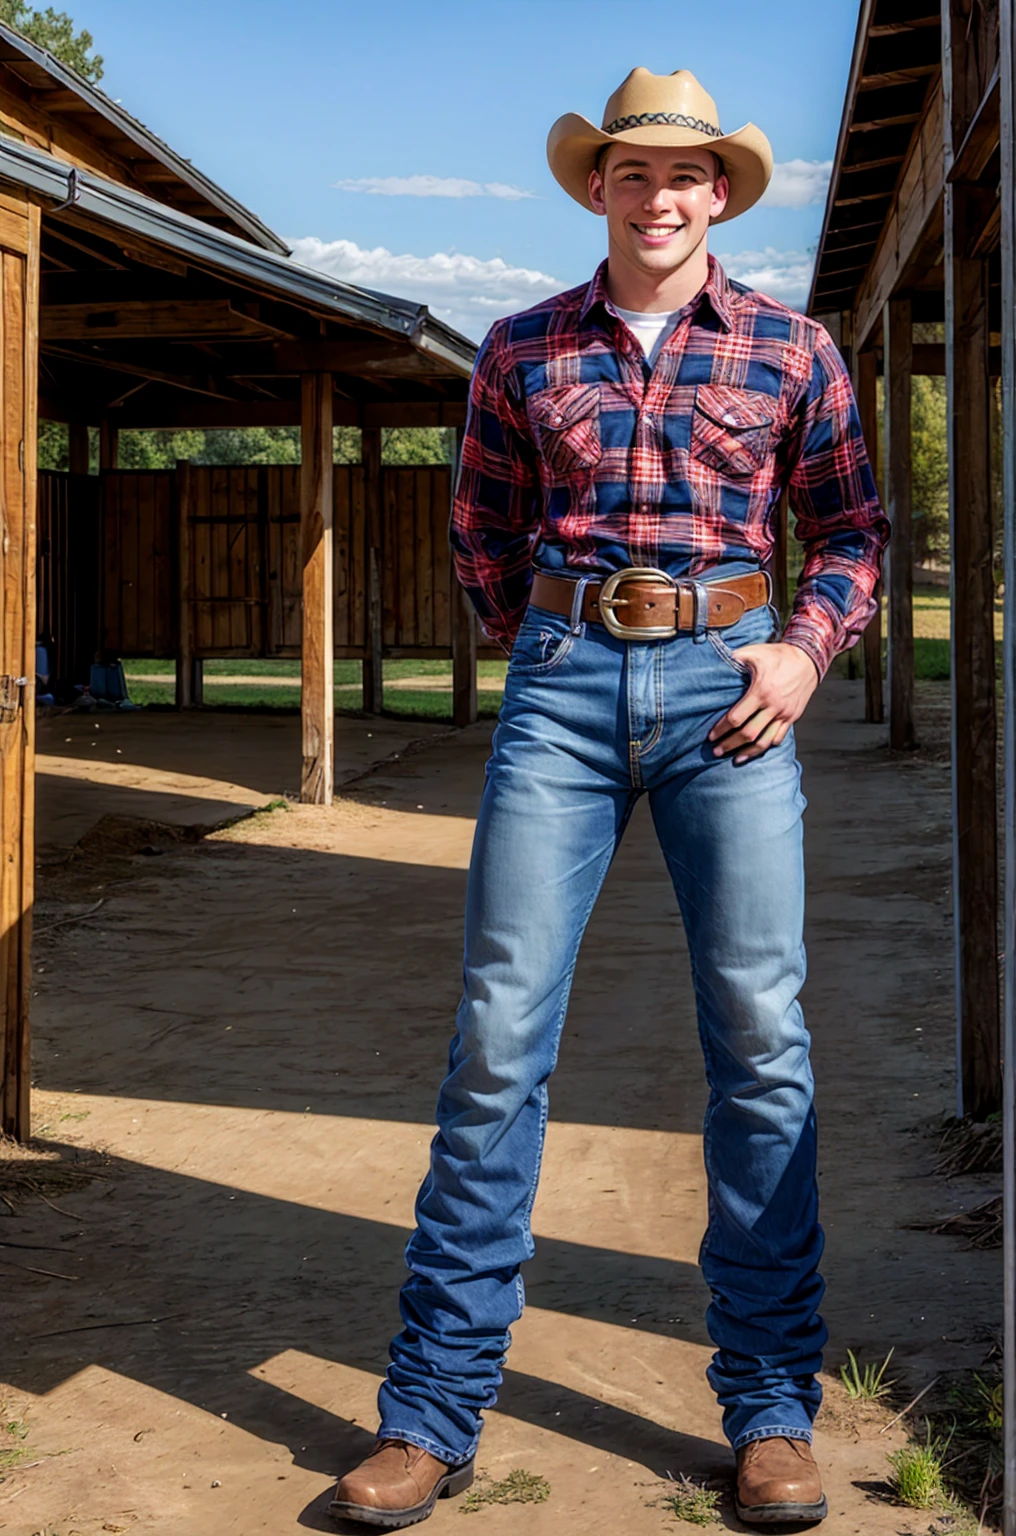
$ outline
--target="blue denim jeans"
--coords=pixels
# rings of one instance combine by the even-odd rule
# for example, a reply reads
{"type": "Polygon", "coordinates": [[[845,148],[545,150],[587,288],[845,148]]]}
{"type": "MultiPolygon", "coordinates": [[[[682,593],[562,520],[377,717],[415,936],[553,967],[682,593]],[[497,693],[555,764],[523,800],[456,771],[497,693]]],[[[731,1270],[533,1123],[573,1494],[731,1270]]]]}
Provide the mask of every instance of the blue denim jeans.
{"type": "Polygon", "coordinates": [[[738,647],[774,638],[773,610],[759,607],[723,631],[647,643],[616,640],[600,625],[584,626],[531,606],[513,649],[478,820],[468,882],[463,995],[438,1106],[430,1169],[419,1194],[400,1305],[403,1323],[380,1394],[381,1434],[406,1438],[449,1464],[474,1454],[485,1408],[494,1404],[513,1324],[523,1311],[522,1263],[535,1252],[530,1227],[548,1115],[548,1093],[582,934],[636,799],[646,793],[687,932],[710,1097],[703,1130],[710,1217],[699,1260],[712,1297],[706,1320],[716,1351],[708,1372],[732,1446],[780,1434],[809,1441],[821,1395],[815,1379],[827,1333],[819,1316],[822,1236],[817,1217],[816,1137],[809,1041],[797,995],[804,979],[802,797],[792,731],[777,748],[739,768],[714,756],[706,733],[747,687],[738,647]]]}

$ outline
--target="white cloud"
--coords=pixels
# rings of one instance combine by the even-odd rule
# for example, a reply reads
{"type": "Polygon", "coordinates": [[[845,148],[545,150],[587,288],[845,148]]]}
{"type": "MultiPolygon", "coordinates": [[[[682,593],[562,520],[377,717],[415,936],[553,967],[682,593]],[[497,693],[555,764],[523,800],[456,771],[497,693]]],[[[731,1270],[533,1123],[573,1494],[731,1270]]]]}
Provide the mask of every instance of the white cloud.
{"type": "Polygon", "coordinates": [[[418,174],[407,177],[368,177],[343,179],[333,184],[337,188],[344,191],[386,196],[461,198],[484,197],[513,201],[534,198],[535,194],[509,184],[497,182],[479,182],[462,178],[418,174]]]}
{"type": "Polygon", "coordinates": [[[289,239],[295,261],[325,271],[344,282],[428,304],[433,314],[471,338],[480,340],[494,320],[526,308],[567,286],[557,279],[540,271],[509,265],[500,258],[485,260],[455,252],[438,252],[426,257],[394,253],[383,247],[364,249],[348,239],[325,242],[313,236],[289,239]]]}
{"type": "Polygon", "coordinates": [[[761,205],[799,209],[811,205],[824,202],[832,169],[832,161],[808,161],[800,159],[774,164],[771,181],[761,201],[761,205]]]}
{"type": "Polygon", "coordinates": [[[732,254],[720,254],[719,259],[729,276],[796,309],[802,309],[807,301],[814,261],[813,255],[799,251],[779,251],[771,247],[761,251],[748,251],[732,254]]]}

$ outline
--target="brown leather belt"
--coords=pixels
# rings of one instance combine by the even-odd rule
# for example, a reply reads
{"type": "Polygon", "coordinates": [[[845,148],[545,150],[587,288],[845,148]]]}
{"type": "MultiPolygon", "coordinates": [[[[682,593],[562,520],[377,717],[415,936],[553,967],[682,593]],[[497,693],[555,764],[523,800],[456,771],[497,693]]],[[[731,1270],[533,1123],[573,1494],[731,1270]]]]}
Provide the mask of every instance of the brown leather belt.
{"type": "MultiPolygon", "coordinates": [[[[769,602],[768,578],[761,572],[711,582],[680,578],[673,580],[660,570],[634,567],[614,573],[605,581],[589,580],[583,588],[581,621],[602,623],[615,637],[632,640],[670,638],[681,632],[732,625],[747,611],[769,602]]],[[[530,598],[533,605],[570,618],[577,597],[577,580],[535,572],[530,598]]]]}

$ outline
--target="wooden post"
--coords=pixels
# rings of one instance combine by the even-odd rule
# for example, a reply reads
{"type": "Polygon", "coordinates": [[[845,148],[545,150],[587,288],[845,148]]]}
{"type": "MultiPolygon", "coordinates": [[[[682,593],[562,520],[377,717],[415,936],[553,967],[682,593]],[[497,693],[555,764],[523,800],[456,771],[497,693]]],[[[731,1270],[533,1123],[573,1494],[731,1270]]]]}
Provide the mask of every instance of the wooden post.
{"type": "Polygon", "coordinates": [[[30,1136],[30,1007],[32,975],[31,936],[34,871],[35,629],[37,407],[40,210],[8,189],[0,227],[0,314],[0,372],[4,381],[0,409],[0,474],[2,478],[3,536],[0,546],[0,1130],[23,1142],[30,1136]]]}
{"type": "MultiPolygon", "coordinates": [[[[856,353],[854,360],[854,384],[863,435],[876,484],[879,478],[878,453],[877,362],[873,349],[856,353]]],[[[865,688],[865,720],[869,723],[883,723],[884,717],[882,670],[882,625],[881,602],[883,584],[880,578],[875,591],[878,607],[864,632],[862,643],[864,660],[865,688]]]]}
{"type": "Polygon", "coordinates": [[[381,428],[362,429],[362,459],[364,474],[364,489],[367,589],[367,652],[363,667],[363,708],[368,713],[379,714],[383,707],[383,619],[384,599],[383,588],[385,561],[382,499],[381,428]]]}
{"type": "Polygon", "coordinates": [[[889,647],[888,668],[890,721],[889,746],[895,750],[910,750],[917,744],[914,722],[913,553],[911,489],[911,403],[912,325],[911,304],[908,298],[893,297],[886,303],[884,316],[885,436],[887,467],[887,512],[892,525],[892,537],[889,550],[889,647]]]}
{"type": "Polygon", "coordinates": [[[1000,1021],[997,948],[998,878],[996,815],[996,689],[991,484],[988,262],[969,253],[968,241],[982,223],[983,193],[975,186],[948,178],[953,158],[981,98],[970,34],[970,7],[966,0],[951,0],[943,9],[944,151],[947,176],[944,195],[944,267],[951,574],[951,648],[953,819],[953,890],[959,1114],[982,1119],[1001,1105],[1000,1021]]]}
{"type": "Polygon", "coordinates": [[[118,453],[119,427],[107,417],[103,417],[100,422],[99,435],[99,470],[115,470],[118,466],[118,453]]]}
{"type": "Polygon", "coordinates": [[[1003,937],[1005,974],[1003,1020],[1003,1265],[1003,1489],[1002,1510],[1003,1536],[1016,1536],[1016,5],[1013,0],[1000,0],[1001,309],[1003,518],[1004,526],[1004,679],[1005,701],[1004,754],[1005,794],[1004,816],[1005,840],[1004,867],[1005,895],[1003,937]]]}
{"type": "Polygon", "coordinates": [[[301,539],[303,570],[301,693],[303,753],[301,801],[326,806],[332,803],[334,779],[334,661],[333,606],[334,553],[333,546],[333,458],[332,379],[329,373],[301,374],[301,539]]]}
{"type": "Polygon", "coordinates": [[[79,422],[70,422],[69,427],[69,473],[77,475],[88,475],[90,468],[89,430],[87,425],[79,422]]]}
{"type": "Polygon", "coordinates": [[[194,706],[193,605],[192,541],[191,508],[192,499],[191,480],[191,466],[188,460],[177,460],[175,470],[176,571],[177,585],[177,643],[175,700],[177,709],[188,709],[194,706]]]}
{"type": "MultiPolygon", "coordinates": [[[[453,575],[452,586],[453,715],[453,723],[460,728],[473,723],[478,719],[477,673],[477,625],[475,611],[464,590],[453,575]]],[[[455,436],[455,456],[450,479],[451,495],[454,499],[465,429],[457,428],[455,436]]]]}

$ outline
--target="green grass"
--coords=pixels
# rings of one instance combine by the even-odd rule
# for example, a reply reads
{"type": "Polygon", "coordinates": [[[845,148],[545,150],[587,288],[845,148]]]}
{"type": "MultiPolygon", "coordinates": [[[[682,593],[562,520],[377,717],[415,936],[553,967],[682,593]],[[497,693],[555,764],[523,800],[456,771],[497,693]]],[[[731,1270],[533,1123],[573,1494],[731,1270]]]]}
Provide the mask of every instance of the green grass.
{"type": "Polygon", "coordinates": [[[543,1503],[549,1498],[551,1490],[549,1482],[543,1477],[523,1469],[513,1469],[503,1480],[493,1481],[481,1475],[460,1506],[460,1513],[472,1513],[489,1504],[531,1503],[543,1503]]]}
{"type": "Polygon", "coordinates": [[[695,1525],[704,1526],[712,1524],[718,1519],[720,1496],[718,1492],[695,1482],[681,1473],[677,1481],[678,1485],[674,1491],[663,1496],[658,1502],[659,1506],[670,1510],[678,1520],[695,1525]]]}
{"type": "Polygon", "coordinates": [[[943,1475],[943,1459],[949,1444],[948,1440],[933,1439],[929,1426],[926,1442],[913,1442],[889,1454],[890,1483],[897,1500],[910,1508],[926,1510],[939,1508],[946,1502],[947,1496],[943,1475]]]}
{"type": "Polygon", "coordinates": [[[840,1376],[849,1396],[854,1400],[879,1401],[888,1396],[895,1382],[885,1380],[885,1375],[894,1351],[892,1348],[879,1366],[869,1363],[861,1367],[853,1351],[847,1349],[847,1363],[840,1368],[840,1376]]]}

